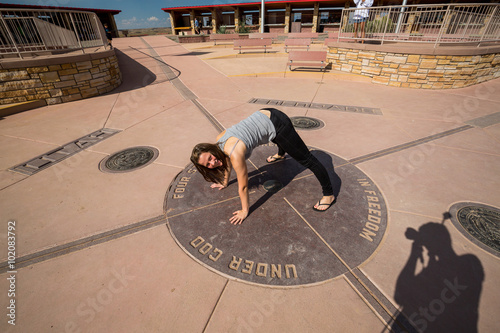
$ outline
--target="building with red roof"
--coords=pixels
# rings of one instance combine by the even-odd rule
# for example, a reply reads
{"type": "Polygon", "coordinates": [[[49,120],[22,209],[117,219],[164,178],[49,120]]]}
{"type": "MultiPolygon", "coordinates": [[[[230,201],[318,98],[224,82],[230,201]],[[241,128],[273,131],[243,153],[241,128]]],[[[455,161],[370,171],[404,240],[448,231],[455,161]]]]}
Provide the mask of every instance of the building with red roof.
{"type": "MultiPolygon", "coordinates": [[[[261,9],[262,1],[256,0],[248,0],[244,1],[232,0],[167,0],[167,5],[162,10],[169,14],[172,28],[175,34],[194,34],[195,18],[201,24],[200,32],[208,34],[215,33],[222,27],[226,32],[237,32],[244,28],[245,32],[257,32],[261,30],[261,9]]],[[[265,0],[264,32],[286,33],[291,32],[323,32],[339,30],[342,8],[355,7],[353,0],[265,0]]],[[[436,0],[374,0],[374,6],[450,3],[436,0]]],[[[491,1],[477,1],[458,0],[453,3],[487,3],[491,1]]]]}
{"type": "Polygon", "coordinates": [[[27,10],[25,9],[56,10],[66,10],[77,11],[92,12],[96,14],[103,25],[107,24],[111,33],[113,37],[118,37],[118,31],[114,17],[114,15],[120,14],[121,10],[106,9],[86,8],[67,7],[59,6],[32,5],[24,5],[12,4],[0,3],[0,8],[5,9],[9,9],[9,11],[15,12],[15,9],[20,9],[27,10]]]}

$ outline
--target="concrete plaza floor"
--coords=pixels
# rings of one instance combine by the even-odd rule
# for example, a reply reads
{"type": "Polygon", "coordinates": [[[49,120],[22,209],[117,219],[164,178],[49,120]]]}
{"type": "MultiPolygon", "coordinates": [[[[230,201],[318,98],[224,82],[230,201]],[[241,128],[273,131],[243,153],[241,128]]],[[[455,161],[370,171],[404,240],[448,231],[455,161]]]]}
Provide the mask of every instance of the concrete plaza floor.
{"type": "MultiPolygon", "coordinates": [[[[287,71],[285,53],[276,46],[275,52],[238,55],[228,46],[209,43],[178,44],[163,36],[120,38],[113,41],[124,80],[119,89],[98,97],[35,109],[0,119],[0,254],[3,269],[0,275],[0,307],[4,312],[0,332],[383,332],[412,330],[400,315],[400,311],[413,321],[414,328],[422,331],[457,332],[449,329],[458,323],[485,332],[498,332],[500,258],[472,241],[449,219],[442,224],[452,243],[443,242],[438,250],[427,247],[421,264],[407,228],[417,229],[431,222],[441,223],[443,213],[459,202],[471,202],[500,208],[500,79],[457,90],[420,90],[373,85],[367,77],[337,72],[287,71]],[[306,143],[354,164],[379,187],[387,207],[387,226],[380,245],[366,261],[344,274],[310,286],[280,287],[254,284],[216,272],[191,257],[178,245],[167,227],[164,206],[165,196],[175,176],[186,168],[194,144],[214,141],[220,127],[228,127],[262,107],[248,102],[254,98],[372,108],[381,111],[377,114],[298,107],[278,107],[291,116],[307,116],[321,120],[326,125],[320,130],[299,132],[306,143]],[[114,135],[46,169],[29,176],[8,169],[103,128],[118,130],[114,135]],[[128,173],[101,173],[98,163],[111,154],[136,145],[155,147],[161,153],[152,164],[128,173]],[[16,267],[7,268],[9,231],[15,233],[16,267]],[[15,313],[15,326],[9,323],[11,313],[15,313]]],[[[310,206],[318,198],[304,198],[310,206]]]]}

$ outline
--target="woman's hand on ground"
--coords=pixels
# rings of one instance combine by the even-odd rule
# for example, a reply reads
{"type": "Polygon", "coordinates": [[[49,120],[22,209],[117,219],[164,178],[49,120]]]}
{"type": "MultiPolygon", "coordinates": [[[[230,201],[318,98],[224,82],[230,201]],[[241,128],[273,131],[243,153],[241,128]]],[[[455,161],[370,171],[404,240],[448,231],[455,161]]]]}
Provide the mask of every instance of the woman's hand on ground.
{"type": "Polygon", "coordinates": [[[242,210],[240,210],[235,212],[234,212],[232,217],[230,219],[230,223],[233,224],[241,224],[243,221],[248,215],[248,213],[242,210]]]}
{"type": "Polygon", "coordinates": [[[221,184],[213,183],[211,186],[211,188],[219,188],[217,189],[222,190],[224,187],[225,189],[225,186],[221,184]]]}

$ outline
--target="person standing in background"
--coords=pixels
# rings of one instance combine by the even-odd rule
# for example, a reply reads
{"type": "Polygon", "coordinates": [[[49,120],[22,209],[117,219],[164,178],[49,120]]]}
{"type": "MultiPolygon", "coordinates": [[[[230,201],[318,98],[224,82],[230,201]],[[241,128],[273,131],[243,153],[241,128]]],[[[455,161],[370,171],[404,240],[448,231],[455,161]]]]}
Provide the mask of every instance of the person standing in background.
{"type": "Polygon", "coordinates": [[[200,24],[198,19],[196,17],[194,21],[195,30],[195,34],[200,34],[200,24]]]}
{"type": "Polygon", "coordinates": [[[361,38],[365,39],[365,24],[368,19],[369,15],[369,9],[373,4],[373,0],[353,0],[357,8],[354,13],[354,37],[357,38],[358,36],[358,26],[360,25],[361,34],[361,38]]]}
{"type": "Polygon", "coordinates": [[[108,45],[110,46],[110,49],[113,49],[112,42],[112,36],[110,32],[107,24],[105,22],[104,26],[106,37],[108,41],[108,45]]]}

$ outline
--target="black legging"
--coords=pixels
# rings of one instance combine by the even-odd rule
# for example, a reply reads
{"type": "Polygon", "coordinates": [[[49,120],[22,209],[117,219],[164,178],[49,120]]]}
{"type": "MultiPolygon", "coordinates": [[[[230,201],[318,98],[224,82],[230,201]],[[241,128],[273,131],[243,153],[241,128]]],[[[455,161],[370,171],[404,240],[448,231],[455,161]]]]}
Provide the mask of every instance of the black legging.
{"type": "Polygon", "coordinates": [[[276,137],[271,141],[279,147],[278,155],[282,156],[287,153],[303,166],[311,170],[319,181],[322,187],[323,196],[329,196],[333,195],[332,185],[327,170],[315,156],[314,157],[296,131],[289,117],[282,112],[274,108],[265,108],[261,110],[268,110],[271,114],[270,119],[274,126],[276,131],[276,137]]]}

